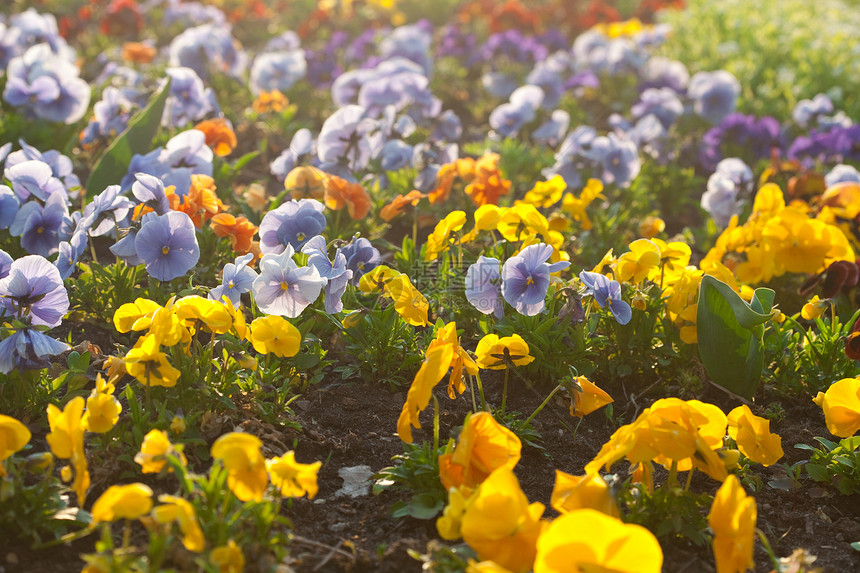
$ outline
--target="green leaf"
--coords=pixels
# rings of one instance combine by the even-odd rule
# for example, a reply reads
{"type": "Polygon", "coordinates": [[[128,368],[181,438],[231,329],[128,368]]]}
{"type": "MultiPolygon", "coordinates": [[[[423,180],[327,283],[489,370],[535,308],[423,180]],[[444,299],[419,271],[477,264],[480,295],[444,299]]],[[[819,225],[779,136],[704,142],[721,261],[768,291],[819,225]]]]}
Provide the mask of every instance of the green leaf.
{"type": "Polygon", "coordinates": [[[422,493],[413,496],[409,506],[409,514],[416,519],[431,519],[437,515],[441,511],[444,506],[444,501],[436,498],[432,494],[422,493]]]}
{"type": "Polygon", "coordinates": [[[814,480],[820,482],[830,482],[830,477],[828,472],[825,467],[817,464],[806,464],[805,468],[808,474],[814,480]]]}
{"type": "Polygon", "coordinates": [[[170,77],[153,96],[148,105],[131,119],[127,128],[108,147],[97,161],[88,178],[86,187],[87,198],[91,198],[105,189],[109,185],[118,184],[127,173],[132,157],[136,154],[144,154],[151,151],[150,147],[159,127],[165,105],[170,89],[170,77]]]}
{"type": "Polygon", "coordinates": [[[753,306],[749,305],[727,284],[709,275],[704,275],[701,284],[697,312],[697,330],[699,354],[708,373],[715,383],[733,392],[749,399],[754,395],[761,377],[764,361],[763,326],[773,315],[772,306],[774,295],[771,289],[757,289],[753,298],[753,306]]]}

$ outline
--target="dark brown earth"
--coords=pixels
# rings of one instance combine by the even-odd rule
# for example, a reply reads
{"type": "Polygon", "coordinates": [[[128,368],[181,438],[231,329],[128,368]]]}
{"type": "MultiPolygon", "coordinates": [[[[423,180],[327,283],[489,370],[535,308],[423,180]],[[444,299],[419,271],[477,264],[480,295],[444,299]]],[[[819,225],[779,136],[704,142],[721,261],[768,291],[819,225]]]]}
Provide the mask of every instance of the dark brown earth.
{"type": "MultiPolygon", "coordinates": [[[[391,457],[403,452],[401,442],[394,434],[405,395],[371,383],[330,382],[316,386],[292,403],[295,420],[301,424],[301,430],[279,429],[257,420],[248,409],[237,423],[263,440],[265,455],[279,454],[295,443],[297,461],[324,461],[318,477],[319,493],[313,501],[303,498],[284,505],[284,514],[293,521],[295,535],[289,565],[296,573],[324,572],[419,572],[422,565],[406,553],[410,549],[425,554],[429,540],[438,540],[434,520],[393,519],[388,510],[402,495],[391,491],[354,498],[334,496],[344,483],[337,473],[340,468],[367,464],[374,472],[391,464],[391,457]]],[[[835,490],[807,480],[795,491],[784,491],[765,486],[756,493],[759,529],[765,532],[778,556],[787,556],[799,547],[818,557],[816,564],[828,573],[854,573],[860,571],[860,553],[851,548],[849,543],[860,540],[860,496],[842,496],[835,490]]],[[[529,499],[549,505],[556,469],[579,475],[618,425],[600,411],[585,418],[574,436],[561,424],[575,425],[561,396],[532,421],[542,436],[545,453],[526,445],[516,472],[529,499]]],[[[92,550],[93,539],[38,552],[8,546],[0,536],[0,572],[69,572],[81,570],[80,553],[92,550]]],[[[782,397],[786,418],[772,424],[771,430],[781,435],[788,464],[804,459],[804,451],[793,448],[795,443],[813,443],[813,436],[828,436],[820,410],[809,402],[782,397]]],[[[710,547],[697,547],[681,539],[664,541],[665,573],[715,572],[710,547]]],[[[467,396],[451,402],[440,384],[436,391],[441,407],[441,435],[444,443],[451,429],[461,424],[472,403],[467,396]]],[[[528,389],[512,381],[509,409],[528,415],[543,399],[546,392],[528,389]]],[[[623,400],[624,390],[606,385],[617,400],[614,415],[628,422],[659,395],[623,400]]],[[[707,385],[699,397],[728,411],[738,403],[719,390],[707,385]]],[[[415,432],[416,441],[432,439],[432,407],[421,415],[423,429],[415,432]]],[[[490,378],[485,381],[488,402],[499,403],[501,380],[490,378]]],[[[766,573],[773,569],[760,543],[756,543],[756,571],[766,573]]],[[[785,475],[779,467],[757,468],[763,484],[785,475]]],[[[719,484],[703,476],[694,480],[694,489],[714,493],[719,484]]],[[[753,411],[762,415],[762,406],[753,411]]]]}

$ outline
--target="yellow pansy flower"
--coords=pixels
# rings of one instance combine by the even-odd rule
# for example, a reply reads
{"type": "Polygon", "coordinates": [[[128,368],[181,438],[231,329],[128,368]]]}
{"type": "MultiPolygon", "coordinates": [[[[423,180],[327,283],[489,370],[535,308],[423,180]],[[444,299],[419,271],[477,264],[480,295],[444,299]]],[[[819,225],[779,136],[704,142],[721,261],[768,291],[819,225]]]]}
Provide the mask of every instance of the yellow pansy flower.
{"type": "Polygon", "coordinates": [[[583,376],[579,376],[575,380],[576,385],[571,390],[572,399],[570,409],[571,416],[578,417],[583,417],[610,403],[614,402],[610,395],[583,376]]]}
{"type": "Polygon", "coordinates": [[[177,522],[183,536],[182,542],[186,549],[193,552],[202,552],[205,547],[205,539],[199,524],[194,507],[190,502],[180,497],[169,495],[160,495],[157,500],[163,504],[152,509],[152,516],[157,523],[163,524],[177,522]]]}
{"type": "Polygon", "coordinates": [[[302,339],[300,331],[291,323],[283,317],[275,315],[268,315],[255,319],[250,326],[250,340],[256,351],[262,354],[273,354],[279,357],[291,357],[296,355],[300,350],[302,339]]]}
{"type": "Polygon", "coordinates": [[[619,514],[618,507],[605,481],[599,474],[593,473],[580,476],[572,475],[556,469],[554,486],[551,497],[551,506],[562,514],[568,513],[575,510],[588,508],[593,509],[617,518],[619,514]]]}
{"type": "Polygon", "coordinates": [[[517,334],[501,338],[495,334],[488,334],[479,341],[475,352],[477,365],[483,369],[501,370],[507,368],[506,357],[516,366],[527,365],[535,359],[529,353],[528,344],[517,334]]]}
{"type": "Polygon", "coordinates": [[[716,493],[708,518],[708,522],[714,534],[713,544],[717,573],[743,573],[755,566],[753,558],[757,512],[754,498],[747,496],[735,474],[730,474],[716,493]]]}
{"type": "Polygon", "coordinates": [[[784,454],[781,444],[781,437],[770,432],[770,421],[754,415],[747,405],[741,405],[732,410],[727,417],[729,435],[737,444],[739,450],[748,458],[767,467],[776,463],[784,454]]]}
{"type": "Polygon", "coordinates": [[[439,456],[439,467],[441,482],[446,489],[457,488],[464,485],[473,489],[482,482],[496,469],[503,466],[513,468],[521,458],[521,441],[514,433],[500,424],[488,412],[479,412],[469,415],[464,423],[455,448],[450,452],[439,456]]]}
{"type": "Polygon", "coordinates": [[[114,521],[118,519],[136,519],[150,512],[153,504],[152,499],[153,492],[149,486],[141,483],[134,483],[126,485],[115,485],[108,488],[95,502],[91,511],[94,524],[114,521]]]}
{"type": "Polygon", "coordinates": [[[245,559],[241,550],[231,538],[227,545],[216,547],[210,554],[210,560],[218,569],[219,573],[242,573],[245,565],[245,559]]]}
{"type": "Polygon", "coordinates": [[[9,416],[4,415],[0,415],[0,477],[5,476],[6,472],[2,464],[2,462],[24,447],[29,441],[32,435],[28,428],[18,420],[9,416]]]}
{"type": "Polygon", "coordinates": [[[266,466],[273,485],[280,489],[282,495],[288,497],[299,497],[306,494],[309,499],[313,499],[318,491],[317,474],[323,462],[317,461],[310,464],[299,463],[295,459],[295,451],[287,451],[283,456],[266,460],[266,466]]]}
{"type": "Polygon", "coordinates": [[[138,340],[137,344],[125,355],[126,371],[144,385],[155,386],[174,387],[181,373],[170,364],[165,353],[160,350],[159,344],[155,337],[147,335],[138,340]]]}
{"type": "Polygon", "coordinates": [[[843,438],[852,437],[860,428],[860,378],[846,378],[833,383],[824,394],[820,392],[813,401],[822,408],[825,418],[826,425],[831,434],[843,438]]]}
{"type": "Polygon", "coordinates": [[[181,460],[183,464],[187,463],[185,456],[181,452],[176,450],[169,440],[167,433],[161,430],[156,429],[152,429],[145,436],[141,446],[141,450],[135,456],[133,461],[142,466],[141,473],[159,473],[167,464],[167,455],[177,455],[181,460]]]}
{"type": "Polygon", "coordinates": [[[216,440],[211,449],[212,457],[221,461],[228,472],[228,486],[237,498],[243,501],[262,501],[263,495],[268,484],[268,475],[266,469],[266,461],[261,452],[262,443],[259,438],[250,434],[239,432],[231,432],[220,437],[216,440]]]}

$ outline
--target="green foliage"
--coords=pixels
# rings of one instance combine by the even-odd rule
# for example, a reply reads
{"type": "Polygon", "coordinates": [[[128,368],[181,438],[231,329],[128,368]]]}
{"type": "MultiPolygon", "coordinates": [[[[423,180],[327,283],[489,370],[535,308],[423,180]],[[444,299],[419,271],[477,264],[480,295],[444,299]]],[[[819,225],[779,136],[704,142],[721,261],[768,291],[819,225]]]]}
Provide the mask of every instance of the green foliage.
{"type": "Polygon", "coordinates": [[[108,185],[118,184],[128,171],[128,167],[134,154],[144,154],[150,151],[150,147],[160,124],[166,100],[170,90],[170,79],[168,78],[158,91],[153,95],[148,105],[131,119],[126,130],[115,139],[96,162],[90,174],[86,184],[87,196],[91,197],[105,189],[108,185]]]}
{"type": "Polygon", "coordinates": [[[772,318],[773,290],[764,288],[756,289],[751,305],[747,303],[725,283],[709,275],[702,278],[697,314],[698,349],[703,363],[711,378],[718,384],[748,399],[754,395],[761,377],[764,360],[764,323],[772,318]]]}
{"type": "Polygon", "coordinates": [[[81,509],[69,506],[69,496],[65,494],[68,489],[53,474],[54,462],[50,453],[36,453],[26,457],[14,456],[4,463],[7,475],[0,479],[0,538],[7,542],[16,542],[31,546],[59,539],[70,532],[84,528],[91,520],[89,513],[81,509]]]}
{"type": "Polygon", "coordinates": [[[471,560],[477,561],[478,555],[468,545],[462,544],[451,546],[445,545],[437,540],[432,540],[427,543],[427,552],[423,554],[413,549],[407,550],[410,557],[422,563],[422,571],[430,571],[434,573],[460,573],[464,571],[471,560]]]}
{"type": "Polygon", "coordinates": [[[647,528],[660,539],[668,539],[679,536],[686,538],[695,544],[701,546],[705,545],[710,539],[707,533],[708,526],[706,514],[713,497],[707,493],[697,494],[684,489],[676,485],[665,484],[655,489],[653,493],[648,493],[646,488],[641,484],[631,484],[628,480],[622,488],[618,502],[628,510],[621,516],[625,522],[638,524],[647,528]]]}
{"type": "Polygon", "coordinates": [[[765,339],[766,351],[766,381],[781,391],[793,394],[824,391],[836,380],[858,376],[860,372],[860,364],[845,354],[845,341],[849,335],[853,325],[860,315],[859,311],[845,322],[841,321],[838,315],[834,318],[823,317],[815,319],[809,326],[802,325],[795,317],[789,317],[780,325],[768,329],[765,339]]]}
{"type": "Polygon", "coordinates": [[[409,500],[395,502],[391,509],[392,515],[397,518],[409,516],[419,519],[431,519],[441,512],[447,500],[447,494],[440,481],[438,456],[446,452],[444,447],[435,452],[431,443],[424,443],[417,445],[404,443],[404,453],[393,457],[396,464],[382,469],[374,476],[375,482],[373,488],[374,495],[386,490],[404,490],[412,493],[409,500]]]}
{"type": "Polygon", "coordinates": [[[806,472],[814,481],[828,483],[835,487],[841,494],[848,495],[860,493],[860,436],[854,436],[840,440],[838,443],[819,437],[813,438],[821,445],[817,447],[805,444],[796,444],[796,448],[806,450],[811,453],[810,459],[804,466],[806,472]]]}
{"type": "Polygon", "coordinates": [[[396,312],[392,304],[383,309],[370,311],[354,326],[344,331],[346,340],[344,351],[358,362],[336,367],[332,370],[340,374],[342,379],[358,378],[388,385],[394,389],[410,382],[423,358],[423,350],[418,344],[414,328],[405,322],[396,312]]]}
{"type": "Polygon", "coordinates": [[[808,99],[819,93],[825,92],[833,99],[836,109],[843,109],[850,118],[860,116],[860,99],[852,96],[860,90],[860,77],[854,72],[860,43],[856,31],[860,26],[860,11],[839,0],[823,0],[813,3],[797,0],[725,0],[718,2],[706,0],[689,0],[684,10],[663,12],[662,19],[674,28],[662,51],[666,56],[683,61],[691,73],[726,69],[737,77],[742,87],[739,103],[739,111],[760,115],[771,115],[783,120],[790,118],[792,109],[800,99],[808,99]]]}

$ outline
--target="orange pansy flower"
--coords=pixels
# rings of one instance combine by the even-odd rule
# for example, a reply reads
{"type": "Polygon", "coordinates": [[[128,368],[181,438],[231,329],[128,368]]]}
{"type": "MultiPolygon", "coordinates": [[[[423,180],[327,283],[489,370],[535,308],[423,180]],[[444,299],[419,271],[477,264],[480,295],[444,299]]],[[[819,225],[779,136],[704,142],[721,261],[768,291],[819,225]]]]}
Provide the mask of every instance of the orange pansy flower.
{"type": "Polygon", "coordinates": [[[172,210],[184,212],[190,217],[197,228],[201,227],[203,221],[224,210],[224,205],[215,193],[214,181],[212,177],[200,174],[193,174],[191,178],[191,185],[188,193],[183,198],[175,193],[175,189],[167,188],[166,193],[172,210]]]}
{"type": "Polygon", "coordinates": [[[371,205],[370,200],[370,196],[363,186],[358,183],[352,183],[342,178],[332,175],[327,175],[325,179],[325,203],[327,207],[334,210],[339,210],[347,206],[350,217],[355,220],[363,219],[369,213],[371,205]]]}
{"type": "Polygon", "coordinates": [[[217,156],[224,157],[230,154],[237,147],[237,138],[228,120],[224,118],[215,118],[200,122],[194,128],[204,133],[206,137],[205,142],[213,151],[217,156]]]}
{"type": "Polygon", "coordinates": [[[412,190],[406,195],[399,194],[380,211],[381,218],[386,221],[390,221],[401,214],[410,206],[415,207],[421,199],[428,196],[417,190],[412,190]]]}
{"type": "Polygon", "coordinates": [[[210,225],[215,234],[219,237],[229,236],[234,252],[244,254],[250,251],[253,238],[259,228],[243,216],[236,217],[228,213],[220,213],[213,216],[210,221],[210,225]]]}

